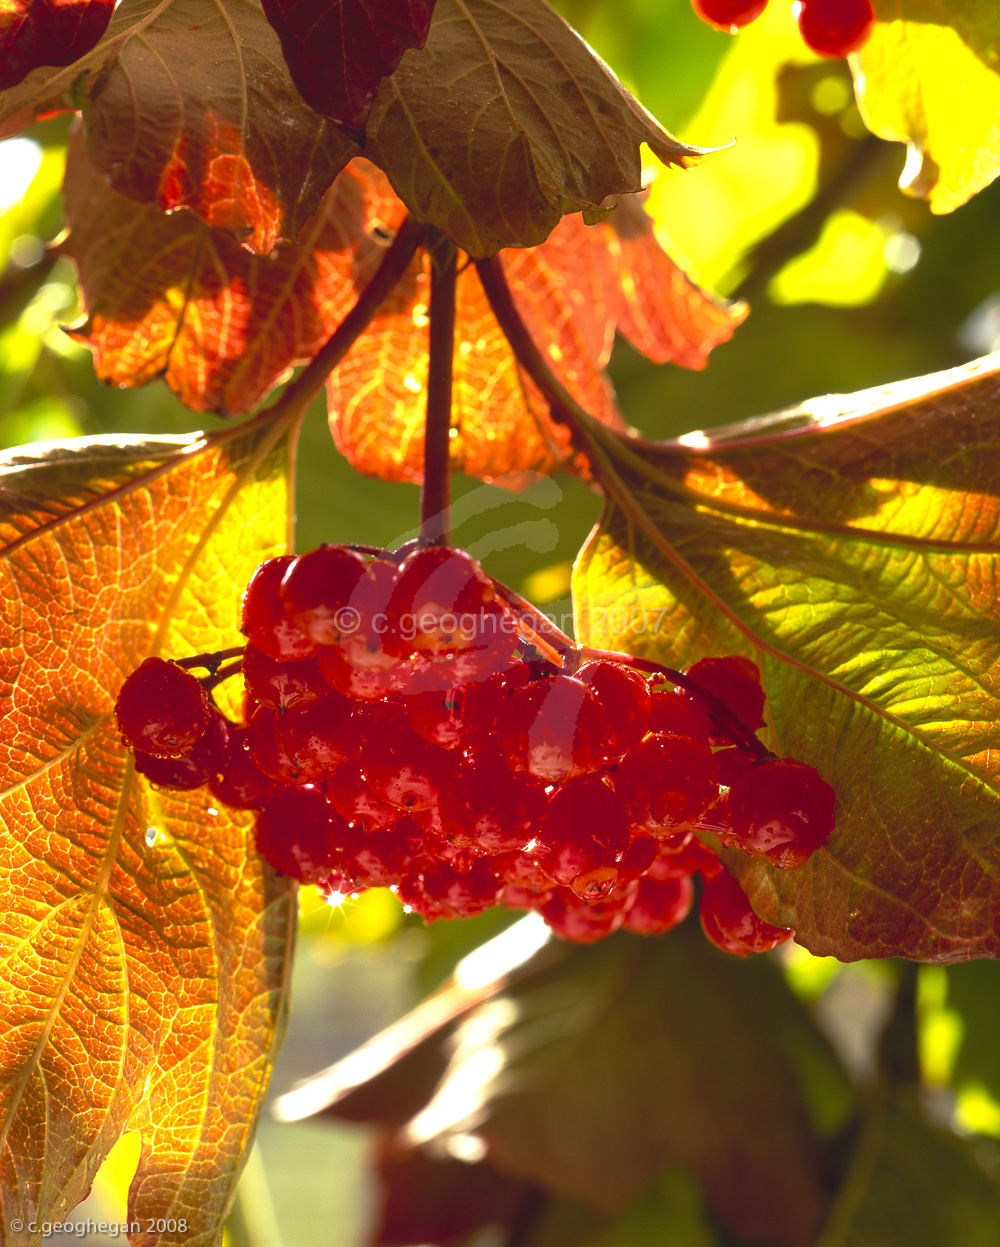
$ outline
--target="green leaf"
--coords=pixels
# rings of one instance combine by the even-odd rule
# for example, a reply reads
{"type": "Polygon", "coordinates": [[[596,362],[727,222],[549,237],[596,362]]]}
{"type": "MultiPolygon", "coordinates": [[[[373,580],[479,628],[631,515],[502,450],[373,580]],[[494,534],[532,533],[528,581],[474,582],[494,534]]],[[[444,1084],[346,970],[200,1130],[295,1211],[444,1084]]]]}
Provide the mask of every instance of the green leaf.
{"type": "Polygon", "coordinates": [[[891,1104],[877,1103],[869,1110],[848,1172],[827,1225],[815,1247],[943,1247],[994,1247],[1000,1222],[1000,1185],[978,1165],[967,1142],[929,1125],[915,1110],[891,1104]]]}
{"type": "Polygon", "coordinates": [[[874,0],[877,22],[871,38],[852,59],[859,108],[868,127],[880,137],[906,143],[909,151],[899,186],[906,192],[928,199],[933,213],[950,213],[990,183],[1000,172],[1000,132],[995,121],[1000,110],[1000,28],[995,0],[874,0]]]}
{"type": "Polygon", "coordinates": [[[961,369],[858,394],[821,399],[775,416],[659,444],[626,439],[592,426],[596,468],[609,496],[603,518],[581,553],[574,579],[578,638],[588,644],[630,651],[679,669],[707,653],[745,653],[760,665],[768,700],[768,741],[777,752],[814,764],[838,793],[837,827],[828,845],[796,871],[780,871],[736,851],[726,856],[763,918],[794,929],[809,951],[851,959],[896,955],[941,962],[1000,955],[1000,757],[995,747],[1000,710],[997,557],[1000,552],[1000,363],[995,356],[961,369]]]}
{"type": "Polygon", "coordinates": [[[431,222],[474,258],[488,256],[507,246],[532,246],[543,241],[563,214],[598,208],[607,196],[641,189],[640,145],[646,142],[661,160],[687,167],[697,162],[705,151],[684,145],[667,133],[637,102],[571,28],[541,0],[438,0],[426,47],[407,52],[393,76],[383,81],[369,117],[365,154],[385,171],[395,191],[418,219],[431,222]]]}
{"type": "MultiPolygon", "coordinates": [[[[294,891],[263,864],[252,847],[253,815],[216,808],[209,793],[158,791],[137,776],[112,713],[123,677],[152,652],[179,655],[215,650],[236,641],[239,592],[259,559],[287,544],[286,425],[257,421],[253,427],[153,441],[104,437],[31,446],[0,459],[0,701],[4,709],[4,744],[0,754],[0,853],[4,898],[0,924],[0,1189],[6,1217],[59,1222],[86,1194],[102,1161],[123,1130],[140,1130],[141,1155],[130,1195],[129,1220],[185,1222],[156,1241],[206,1245],[216,1242],[264,1093],[286,1010],[288,957],[295,921],[294,891]]],[[[41,1240],[26,1233],[10,1242],[41,1240]]]]}

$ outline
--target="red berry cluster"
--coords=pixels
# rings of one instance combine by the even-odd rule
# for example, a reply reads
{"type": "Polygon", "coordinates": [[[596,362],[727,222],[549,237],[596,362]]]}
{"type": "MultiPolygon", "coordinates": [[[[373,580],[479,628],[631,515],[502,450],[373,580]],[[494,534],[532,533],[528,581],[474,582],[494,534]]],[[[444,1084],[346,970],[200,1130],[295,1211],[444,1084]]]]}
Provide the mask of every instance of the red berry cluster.
{"type": "MultiPolygon", "coordinates": [[[[844,57],[861,48],[871,34],[875,21],[871,0],[795,0],[793,11],[803,40],[813,52],[826,57],[844,57]]],[[[700,18],[717,28],[734,32],[758,18],[766,9],[768,0],[692,0],[693,8],[700,18]]]]}
{"type": "Polygon", "coordinates": [[[150,657],[124,682],[116,707],[123,741],[135,751],[137,769],[155,784],[184,790],[204,785],[226,806],[256,810],[257,849],[276,870],[343,896],[386,885],[424,919],[472,916],[496,904],[538,910],[555,933],[576,941],[594,941],[621,926],[645,934],[665,932],[683,919],[693,903],[693,876],[702,877],[701,916],[708,937],[738,956],[771,948],[792,934],[761,921],[714,852],[693,834],[697,827],[785,869],[801,865],[832,831],[834,792],[809,766],[767,755],[754,736],[763,719],[764,696],[755,664],[744,658],[704,658],[670,687],[614,656],[547,647],[521,601],[491,579],[465,551],[427,545],[368,557],[349,547],[325,546],[299,557],[272,558],[257,569],[243,596],[242,630],[248,639],[240,662],[226,669],[223,655],[181,664],[150,657]],[[205,689],[241,669],[246,691],[246,723],[233,723],[220,714],[205,689]],[[186,668],[199,663],[217,668],[201,682],[186,668]]]}

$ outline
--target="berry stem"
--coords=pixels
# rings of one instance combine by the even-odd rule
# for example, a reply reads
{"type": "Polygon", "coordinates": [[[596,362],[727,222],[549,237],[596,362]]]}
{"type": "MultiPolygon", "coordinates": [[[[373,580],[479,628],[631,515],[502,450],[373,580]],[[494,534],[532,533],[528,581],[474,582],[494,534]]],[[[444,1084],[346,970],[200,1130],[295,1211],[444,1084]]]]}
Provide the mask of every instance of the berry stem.
{"type": "Polygon", "coordinates": [[[451,427],[457,249],[451,241],[438,234],[426,245],[431,263],[429,354],[424,447],[424,471],[420,505],[420,536],[431,545],[450,545],[450,469],[449,456],[451,427]]]}
{"type": "Polygon", "coordinates": [[[242,658],[246,645],[239,645],[220,651],[195,655],[186,658],[174,660],[178,666],[189,669],[199,667],[207,669],[213,677],[225,660],[233,658],[242,658]]]}
{"type": "Polygon", "coordinates": [[[199,681],[208,693],[229,678],[240,673],[243,668],[242,654],[238,660],[211,672],[209,676],[199,681]]]}
{"type": "Polygon", "coordinates": [[[730,708],[725,702],[696,681],[680,672],[659,663],[623,652],[582,647],[583,660],[604,659],[620,663],[630,667],[663,677],[701,699],[717,720],[725,723],[741,749],[754,753],[759,761],[774,757],[757,736],[730,708]]]}
{"type": "Polygon", "coordinates": [[[519,629],[547,657],[561,667],[575,668],[578,664],[577,655],[579,648],[573,640],[548,619],[528,600],[494,579],[493,583],[502,602],[518,619],[519,629]]]}

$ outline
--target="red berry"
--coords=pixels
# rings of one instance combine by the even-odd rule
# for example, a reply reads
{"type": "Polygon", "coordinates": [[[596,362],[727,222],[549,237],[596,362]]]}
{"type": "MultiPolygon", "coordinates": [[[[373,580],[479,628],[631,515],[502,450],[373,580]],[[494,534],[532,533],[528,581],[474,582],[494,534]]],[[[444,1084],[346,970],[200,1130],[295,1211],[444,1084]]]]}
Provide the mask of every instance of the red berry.
{"type": "Polygon", "coordinates": [[[640,880],[636,893],[625,915],[624,924],[627,929],[640,934],[662,934],[670,930],[685,919],[691,908],[695,893],[689,877],[682,877],[661,881],[648,878],[640,880]]]}
{"type": "Polygon", "coordinates": [[[334,853],[344,825],[329,805],[322,790],[316,787],[285,785],[274,794],[257,816],[255,839],[258,850],[268,863],[280,872],[305,882],[319,882],[334,866],[334,853]]]}
{"type": "Polygon", "coordinates": [[[638,744],[649,727],[652,699],[648,683],[639,673],[609,660],[594,660],[581,666],[575,676],[594,691],[605,714],[604,734],[602,752],[605,759],[610,761],[618,759],[628,750],[638,744]]]}
{"type": "Polygon", "coordinates": [[[800,866],[827,841],[834,827],[835,791],[812,767],[792,759],[771,759],[755,767],[735,783],[729,794],[726,807],[732,839],[725,838],[751,854],[763,856],[780,868],[789,869],[800,866]]]}
{"type": "Polygon", "coordinates": [[[231,726],[219,770],[209,781],[210,792],[223,804],[236,809],[259,809],[274,795],[278,787],[276,781],[259,770],[247,750],[247,727],[231,726]]]}
{"type": "Polygon", "coordinates": [[[309,657],[316,652],[316,644],[298,628],[286,614],[280,594],[280,585],[285,572],[295,560],[291,555],[267,560],[256,569],[243,593],[242,604],[241,630],[251,643],[275,660],[284,661],[309,657]]]}
{"type": "Polygon", "coordinates": [[[704,933],[710,941],[723,951],[742,957],[755,953],[765,952],[787,941],[795,933],[792,929],[773,926],[759,918],[751,907],[748,899],[738,883],[725,869],[712,878],[705,881],[700,904],[700,916],[704,933]]]}
{"type": "Polygon", "coordinates": [[[390,826],[401,818],[401,812],[398,806],[392,805],[375,795],[364,780],[359,764],[355,761],[349,761],[340,766],[327,781],[326,786],[329,798],[337,812],[349,822],[357,824],[367,830],[382,829],[390,826]]]}
{"type": "Polygon", "coordinates": [[[683,695],[679,690],[658,690],[652,694],[648,729],[652,732],[667,732],[688,737],[708,744],[712,727],[708,711],[703,701],[683,695]]]}
{"type": "Polygon", "coordinates": [[[545,872],[558,882],[571,887],[584,899],[595,900],[608,896],[618,883],[618,866],[629,844],[630,835],[628,818],[622,803],[605,777],[589,775],[570,780],[551,794],[545,816],[539,823],[533,854],[545,872]]]}
{"type": "Polygon", "coordinates": [[[458,765],[458,761],[451,752],[436,747],[418,735],[403,715],[397,711],[387,713],[374,734],[364,741],[360,760],[364,778],[377,797],[403,810],[425,810],[436,804],[439,793],[458,765]]]}
{"type": "Polygon", "coordinates": [[[438,910],[441,916],[471,917],[484,912],[493,906],[501,885],[486,859],[477,859],[468,871],[458,872],[446,864],[439,862],[422,870],[420,883],[423,893],[438,910]]]}
{"type": "Polygon", "coordinates": [[[397,686],[398,676],[395,670],[399,660],[378,653],[386,661],[359,665],[351,661],[353,655],[362,652],[351,648],[339,646],[320,647],[317,659],[323,678],[330,687],[342,695],[357,701],[383,701],[397,686]]]}
{"type": "Polygon", "coordinates": [[[539,910],[546,923],[556,936],[579,943],[593,943],[609,935],[622,924],[626,909],[632,898],[632,893],[627,888],[620,896],[616,894],[605,901],[589,902],[582,899],[567,888],[559,888],[539,910]]]}
{"type": "Polygon", "coordinates": [[[443,836],[451,843],[480,855],[491,855],[523,849],[533,836],[539,820],[546,809],[546,797],[543,789],[499,764],[464,767],[440,793],[439,804],[443,836]]]}
{"type": "Polygon", "coordinates": [[[295,559],[288,564],[280,584],[280,594],[286,613],[299,629],[319,645],[332,645],[341,641],[346,624],[348,636],[354,631],[349,626],[354,617],[351,607],[352,598],[367,568],[366,560],[359,554],[340,546],[321,546],[295,559]]]}
{"type": "Polygon", "coordinates": [[[447,653],[468,648],[478,640],[481,612],[495,600],[496,593],[493,583],[474,559],[464,551],[445,547],[426,547],[412,552],[401,561],[393,604],[403,645],[412,652],[447,653]]]}
{"type": "MultiPolygon", "coordinates": [[[[765,699],[758,668],[750,659],[739,656],[702,658],[684,673],[709,693],[720,699],[742,722],[752,733],[762,725],[765,699]]],[[[709,702],[708,709],[712,725],[711,742],[717,745],[737,743],[730,726],[724,717],[716,713],[709,702]]],[[[683,689],[683,695],[705,705],[705,699],[683,689]]]]}
{"type": "Polygon", "coordinates": [[[870,0],[797,0],[792,9],[803,40],[812,51],[823,57],[843,57],[858,50],[868,39],[874,26],[875,18],[870,0]]]}
{"type": "Polygon", "coordinates": [[[403,707],[412,726],[423,738],[440,747],[454,749],[461,747],[465,737],[464,707],[466,696],[464,688],[459,685],[446,689],[415,693],[403,696],[403,707]]]}
{"type": "Polygon", "coordinates": [[[760,16],[765,10],[768,0],[692,0],[692,5],[696,14],[704,21],[720,30],[731,30],[745,26],[760,16]]]}
{"type": "Polygon", "coordinates": [[[402,884],[409,875],[413,861],[421,852],[422,844],[418,825],[411,819],[403,815],[394,826],[366,832],[355,841],[353,855],[346,864],[350,877],[364,887],[388,887],[402,884]]]}
{"type": "Polygon", "coordinates": [[[330,688],[316,659],[308,658],[281,662],[274,659],[252,644],[248,644],[245,649],[242,665],[242,672],[247,691],[258,704],[284,711],[300,708],[327,695],[330,688]]]}
{"type": "Polygon", "coordinates": [[[616,771],[616,785],[624,795],[633,823],[655,831],[682,827],[699,817],[718,797],[717,770],[713,755],[708,746],[690,738],[657,732],[648,736],[627,755],[616,771]]]}
{"type": "Polygon", "coordinates": [[[116,704],[116,714],[123,741],[129,748],[160,757],[179,757],[191,749],[208,726],[211,713],[211,704],[203,687],[191,673],[176,663],[151,656],[128,676],[121,688],[116,704]]]}
{"type": "Polygon", "coordinates": [[[511,692],[501,706],[492,731],[493,749],[499,742],[512,769],[524,771],[547,783],[562,783],[574,777],[596,771],[603,761],[602,747],[605,719],[600,703],[592,690],[579,679],[557,674],[550,679],[532,682],[511,692]]]}

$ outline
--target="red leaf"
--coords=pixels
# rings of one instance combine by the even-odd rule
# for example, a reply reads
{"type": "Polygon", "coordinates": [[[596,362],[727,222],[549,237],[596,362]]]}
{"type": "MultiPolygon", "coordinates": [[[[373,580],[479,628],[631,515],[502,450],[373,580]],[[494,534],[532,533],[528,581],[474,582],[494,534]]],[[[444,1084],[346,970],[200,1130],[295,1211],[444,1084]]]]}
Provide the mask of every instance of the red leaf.
{"type": "Polygon", "coordinates": [[[311,358],[334,330],[369,279],[383,252],[376,232],[382,224],[397,224],[402,211],[380,172],[363,160],[352,164],[336,181],[309,227],[303,247],[280,243],[268,258],[253,255],[228,231],[211,229],[191,212],[164,214],[115,193],[88,161],[81,135],[71,142],[65,188],[67,220],[71,228],[63,249],[77,264],[87,320],[70,333],[94,352],[98,377],[120,385],[139,386],[161,375],[189,408],[236,415],[252,409],[294,364],[311,358]]]}
{"type": "Polygon", "coordinates": [[[427,38],[435,0],[261,0],[265,16],[279,36],[288,69],[303,98],[315,109],[348,131],[362,132],[381,79],[394,71],[407,48],[421,47],[427,38]]]}
{"type": "MultiPolygon", "coordinates": [[[[710,348],[728,339],[747,313],[744,305],[721,305],[693,283],[657,244],[651,223],[638,202],[627,198],[609,220],[588,227],[579,215],[565,216],[538,247],[503,251],[503,265],[518,309],[537,341],[545,343],[552,366],[575,398],[605,425],[624,427],[605,371],[617,326],[641,350],[658,362],[671,359],[687,367],[704,367],[710,348]]],[[[454,386],[453,468],[477,477],[516,486],[526,473],[555,471],[576,464],[567,428],[552,419],[546,401],[520,369],[489,307],[475,272],[469,267],[458,278],[454,386]]],[[[329,383],[330,420],[338,446],[358,470],[390,479],[421,481],[423,469],[422,433],[425,408],[427,280],[424,262],[419,260],[329,383]]]]}
{"type": "Polygon", "coordinates": [[[21,81],[32,70],[41,66],[67,66],[92,49],[105,33],[115,7],[113,0],[9,0],[0,9],[0,90],[5,90],[21,81]]]}

